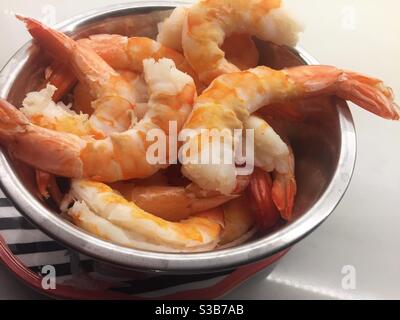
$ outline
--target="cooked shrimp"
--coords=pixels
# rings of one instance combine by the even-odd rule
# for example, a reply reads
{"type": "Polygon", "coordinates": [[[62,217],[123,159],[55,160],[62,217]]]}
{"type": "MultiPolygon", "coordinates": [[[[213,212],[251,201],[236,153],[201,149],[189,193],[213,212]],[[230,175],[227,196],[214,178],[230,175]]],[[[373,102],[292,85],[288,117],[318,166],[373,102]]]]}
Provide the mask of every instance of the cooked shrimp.
{"type": "MultiPolygon", "coordinates": [[[[280,217],[283,217],[282,213],[280,213],[274,203],[273,196],[273,183],[270,174],[261,169],[256,167],[251,177],[248,195],[251,202],[251,206],[256,218],[258,227],[260,232],[265,232],[272,228],[279,221],[280,217]]],[[[290,220],[291,216],[287,216],[285,220],[290,220]]]]}
{"type": "Polygon", "coordinates": [[[121,193],[127,200],[132,201],[137,205],[144,210],[169,221],[179,221],[187,218],[197,213],[206,211],[215,208],[240,196],[249,184],[249,177],[238,177],[238,182],[234,192],[230,195],[223,195],[214,191],[206,191],[201,189],[196,185],[192,183],[187,186],[171,186],[167,184],[143,185],[130,182],[120,182],[112,185],[113,189],[121,193]]]}
{"type": "Polygon", "coordinates": [[[170,222],[155,216],[141,209],[134,203],[128,201],[105,184],[83,180],[72,180],[71,189],[63,206],[64,210],[71,200],[77,201],[71,209],[67,211],[76,225],[105,239],[124,245],[137,248],[160,251],[202,251],[214,249],[218,243],[223,226],[223,213],[218,209],[193,216],[180,222],[170,222]]]}
{"type": "MultiPolygon", "coordinates": [[[[291,215],[296,189],[296,183],[294,177],[294,166],[293,155],[289,153],[289,149],[286,145],[267,123],[262,119],[255,116],[250,116],[244,123],[244,129],[253,129],[255,134],[254,136],[255,144],[255,164],[261,167],[268,172],[275,171],[277,179],[274,185],[274,200],[281,210],[283,216],[288,217],[291,215]]],[[[221,47],[221,49],[225,54],[225,58],[239,69],[244,70],[256,66],[259,58],[258,51],[251,37],[247,34],[238,34],[234,33],[227,37],[221,47]]],[[[185,8],[176,8],[168,18],[163,23],[159,25],[159,40],[168,42],[174,37],[181,41],[181,36],[182,30],[178,31],[183,25],[189,9],[185,8]]],[[[178,43],[173,43],[179,51],[178,43]]],[[[208,81],[214,80],[211,76],[208,81]]],[[[206,52],[202,54],[206,57],[206,52]]]]}
{"type": "MultiPolygon", "coordinates": [[[[63,97],[75,84],[77,80],[75,76],[68,66],[58,62],[54,61],[45,71],[45,77],[44,82],[41,88],[44,89],[50,84],[58,89],[55,92],[51,93],[49,98],[47,94],[48,100],[52,98],[55,103],[59,102],[63,97]]],[[[50,197],[58,204],[61,202],[62,198],[61,192],[56,182],[55,176],[45,172],[35,169],[36,186],[38,187],[39,197],[43,199],[49,199],[50,197]]],[[[68,119],[71,114],[67,112],[63,113],[68,109],[64,104],[60,109],[63,114],[68,114],[68,119]]],[[[39,120],[43,119],[43,114],[37,119],[39,120]]],[[[47,100],[44,96],[39,101],[47,100]]],[[[86,134],[88,129],[92,129],[89,127],[83,132],[86,134]]],[[[43,90],[45,96],[47,91],[48,90],[43,90]]],[[[72,124],[74,121],[67,121],[72,124]]],[[[93,133],[98,134],[95,130],[93,133]]],[[[78,124],[82,124],[79,121],[78,124]]]]}
{"type": "Polygon", "coordinates": [[[196,213],[215,208],[237,197],[234,195],[222,195],[216,192],[197,190],[192,191],[190,188],[167,186],[149,186],[145,187],[141,186],[131,188],[130,192],[126,194],[126,198],[134,202],[138,207],[159,217],[169,221],[179,221],[187,218],[196,213]]]}
{"type": "Polygon", "coordinates": [[[165,20],[158,24],[158,30],[157,41],[168,47],[180,52],[182,52],[182,34],[184,22],[187,16],[188,7],[175,7],[170,16],[168,16],[165,20]]]}
{"type": "Polygon", "coordinates": [[[179,132],[191,111],[196,94],[196,90],[193,80],[186,74],[176,69],[172,60],[161,59],[156,63],[152,58],[144,61],[144,72],[150,95],[149,108],[143,119],[136,124],[134,128],[121,133],[114,133],[101,140],[96,140],[40,127],[31,123],[19,110],[5,101],[0,102],[0,141],[19,159],[41,170],[61,176],[76,178],[82,177],[107,182],[111,182],[151,176],[167,164],[151,164],[147,159],[147,150],[153,143],[147,140],[147,134],[154,128],[165,132],[168,140],[170,120],[174,122],[179,132]]]}
{"type": "MultiPolygon", "coordinates": [[[[29,93],[23,104],[26,107],[19,109],[29,116],[31,116],[31,120],[37,125],[61,131],[73,133],[81,136],[90,134],[95,138],[104,138],[103,133],[99,132],[90,126],[87,116],[81,114],[77,115],[70,111],[68,106],[66,106],[62,103],[55,104],[70,90],[77,80],[74,74],[67,66],[60,63],[53,62],[51,66],[46,69],[45,76],[47,83],[57,87],[56,92],[54,87],[48,87],[40,92],[36,93],[29,93]]],[[[142,119],[147,109],[147,103],[144,107],[142,102],[148,101],[147,86],[143,77],[133,72],[126,70],[116,70],[130,84],[136,103],[135,111],[138,119],[142,119]]],[[[61,202],[62,198],[61,192],[58,187],[54,175],[47,173],[36,169],[36,182],[38,187],[39,195],[46,200],[50,197],[58,204],[61,202]]],[[[92,103],[95,99],[90,95],[90,89],[83,83],[79,81],[74,90],[74,98],[73,109],[78,112],[86,114],[90,116],[93,112],[92,103]]]]}
{"type": "Polygon", "coordinates": [[[267,172],[274,172],[273,186],[271,186],[272,192],[272,199],[277,207],[280,211],[283,218],[289,220],[291,216],[293,208],[294,200],[296,193],[296,184],[294,172],[294,159],[293,152],[281,138],[265,120],[256,116],[251,116],[244,121],[244,129],[253,129],[254,135],[254,162],[257,167],[261,168],[267,172]]]}
{"type": "Polygon", "coordinates": [[[90,136],[97,139],[101,139],[105,137],[105,133],[96,124],[95,117],[90,117],[85,114],[78,114],[71,109],[71,105],[66,105],[62,102],[55,103],[53,98],[56,94],[57,88],[52,85],[47,85],[47,87],[37,92],[29,92],[23,102],[23,106],[20,110],[29,118],[31,122],[41,127],[59,131],[72,133],[79,136],[90,136]]]}
{"type": "Polygon", "coordinates": [[[77,81],[75,74],[70,70],[70,66],[68,65],[54,60],[50,66],[45,70],[45,83],[40,89],[45,88],[49,83],[57,88],[56,92],[53,95],[53,101],[58,102],[63,98],[66,93],[67,93],[73,88],[77,81]]]}
{"type": "MultiPolygon", "coordinates": [[[[259,53],[255,44],[250,35],[234,33],[231,35],[227,36],[221,46],[221,50],[225,52],[226,59],[241,70],[248,69],[257,66],[259,58],[259,53]]],[[[168,47],[172,48],[182,53],[182,33],[185,20],[187,16],[188,8],[184,7],[178,7],[173,10],[170,16],[166,18],[163,22],[158,25],[158,32],[157,41],[168,47]]]]}
{"type": "MultiPolygon", "coordinates": [[[[345,71],[329,66],[303,66],[285,69],[279,71],[262,66],[245,71],[223,75],[214,80],[211,84],[197,99],[192,113],[185,127],[197,130],[214,128],[231,130],[243,128],[243,122],[247,120],[250,114],[267,104],[283,102],[306,97],[335,95],[343,99],[349,100],[357,104],[361,107],[381,117],[388,119],[399,120],[399,110],[393,100],[392,91],[383,85],[382,81],[358,74],[353,72],[345,71]]],[[[209,190],[217,190],[227,195],[235,188],[236,172],[235,162],[225,163],[221,155],[220,165],[209,164],[205,165],[189,162],[183,165],[182,170],[183,174],[204,189],[209,190]]],[[[223,149],[232,149],[232,141],[227,140],[222,146],[223,149]]],[[[192,136],[189,143],[195,143],[201,135],[192,136]]],[[[195,150],[199,156],[203,150],[195,150]]],[[[199,158],[193,153],[190,157],[199,158]]]]}
{"type": "Polygon", "coordinates": [[[251,209],[249,205],[249,201],[246,196],[240,196],[242,197],[233,200],[223,205],[225,227],[222,233],[221,238],[220,245],[225,245],[241,239],[244,241],[248,239],[242,239],[246,235],[251,236],[252,234],[247,233],[254,227],[256,222],[254,214],[251,209]]]}
{"type": "Polygon", "coordinates": [[[129,38],[121,35],[103,34],[93,35],[88,38],[78,40],[78,44],[92,49],[112,67],[116,69],[130,70],[139,74],[143,72],[143,60],[151,58],[158,60],[162,58],[167,58],[173,60],[178,70],[186,73],[192,77],[199,88],[202,87],[195,72],[188,63],[182,54],[161,44],[154,40],[144,37],[135,37],[129,38]]]}
{"type": "MultiPolygon", "coordinates": [[[[138,120],[141,120],[147,110],[148,94],[147,84],[146,83],[143,74],[139,74],[128,70],[117,70],[118,73],[127,81],[131,88],[132,93],[135,101],[135,115],[138,120]]],[[[81,112],[90,115],[94,112],[92,104],[95,99],[90,93],[90,90],[84,83],[80,82],[75,86],[73,93],[74,100],[72,108],[77,112],[81,112]]]]}
{"type": "Polygon", "coordinates": [[[281,0],[204,0],[195,4],[188,9],[187,17],[184,21],[182,40],[183,51],[187,60],[204,83],[209,83],[216,77],[225,73],[239,71],[237,67],[228,61],[220,47],[226,37],[234,33],[254,35],[262,40],[270,41],[279,45],[285,45],[294,46],[297,41],[300,27],[287,13],[285,9],[281,7],[281,0]]]}
{"type": "MultiPolygon", "coordinates": [[[[63,129],[76,135],[75,126],[88,129],[87,135],[96,135],[100,133],[108,134],[112,132],[121,132],[126,130],[131,127],[132,123],[134,103],[134,98],[129,85],[121,76],[90,48],[82,45],[62,33],[48,27],[33,19],[17,16],[21,20],[25,23],[30,33],[40,44],[45,50],[57,60],[70,65],[79,81],[86,84],[92,94],[96,99],[92,104],[95,111],[93,115],[88,120],[78,116],[74,118],[71,114],[66,120],[69,130],[63,129]]],[[[61,117],[56,120],[52,118],[50,122],[47,126],[45,121],[41,121],[40,125],[53,129],[55,127],[65,125],[59,123],[65,120],[61,117]]]]}

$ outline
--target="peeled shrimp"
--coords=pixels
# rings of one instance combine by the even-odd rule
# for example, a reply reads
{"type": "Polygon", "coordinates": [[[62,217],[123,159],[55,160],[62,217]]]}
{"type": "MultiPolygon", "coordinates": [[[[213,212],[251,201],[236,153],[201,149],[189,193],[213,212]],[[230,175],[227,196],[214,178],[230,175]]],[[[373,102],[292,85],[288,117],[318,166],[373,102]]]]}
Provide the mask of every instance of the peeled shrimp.
{"type": "MultiPolygon", "coordinates": [[[[148,92],[147,85],[144,78],[143,74],[139,74],[135,72],[127,70],[115,70],[129,83],[135,102],[135,109],[134,109],[137,120],[141,120],[147,110],[148,92]]],[[[77,112],[79,112],[90,115],[93,113],[92,102],[96,99],[90,94],[90,90],[84,83],[80,82],[75,86],[73,93],[73,104],[72,108],[77,112]]]]}
{"type": "Polygon", "coordinates": [[[187,218],[197,213],[206,211],[215,208],[240,196],[249,184],[249,177],[238,177],[238,182],[234,192],[230,195],[223,195],[214,191],[206,191],[201,189],[196,185],[192,183],[185,187],[181,186],[172,186],[165,184],[154,183],[150,185],[145,185],[129,182],[120,182],[112,185],[111,187],[122,194],[127,200],[132,201],[137,205],[144,210],[169,221],[179,221],[187,218]]]}
{"type": "Polygon", "coordinates": [[[182,52],[182,34],[184,22],[187,17],[188,7],[175,7],[170,16],[168,16],[165,20],[158,24],[158,30],[157,41],[168,47],[180,52],[182,52]]]}
{"type": "MultiPolygon", "coordinates": [[[[255,44],[250,35],[244,34],[233,33],[226,37],[221,47],[221,49],[225,54],[227,60],[241,70],[248,69],[257,66],[259,58],[259,53],[255,44]]],[[[172,48],[180,52],[183,52],[182,43],[182,36],[183,26],[187,17],[188,8],[184,7],[177,7],[172,11],[171,15],[158,25],[158,32],[157,41],[168,47],[172,48]]]]}
{"type": "MultiPolygon", "coordinates": [[[[276,175],[273,197],[276,204],[281,210],[283,217],[290,217],[296,191],[296,183],[294,177],[294,167],[293,154],[290,153],[287,146],[267,123],[262,119],[255,116],[251,116],[243,122],[243,129],[254,129],[255,153],[255,165],[261,167],[268,172],[274,171],[276,175]]],[[[251,37],[247,34],[238,34],[234,33],[228,36],[221,46],[221,50],[225,53],[225,58],[236,67],[236,70],[244,70],[256,66],[259,58],[258,51],[251,37]]],[[[181,37],[183,25],[190,9],[184,8],[176,8],[168,18],[163,23],[159,25],[159,31],[158,40],[165,43],[169,43],[173,37],[182,41],[181,37]]],[[[201,52],[204,59],[212,59],[212,57],[208,57],[206,53],[214,54],[210,51],[201,52]]],[[[214,79],[211,75],[206,81],[210,82],[214,79]]],[[[230,70],[219,70],[221,74],[230,70]]],[[[179,50],[178,43],[172,43],[179,50]]]]}
{"type": "MultiPolygon", "coordinates": [[[[31,117],[35,123],[43,127],[58,130],[59,126],[64,131],[80,135],[84,134],[102,137],[112,132],[121,132],[130,128],[134,119],[134,98],[130,86],[121,75],[120,75],[91,49],[80,44],[62,33],[48,27],[33,19],[18,16],[18,18],[24,22],[32,36],[39,42],[42,47],[58,61],[65,63],[69,63],[77,78],[89,88],[91,94],[97,99],[91,104],[95,110],[93,115],[89,118],[71,113],[58,114],[57,117],[47,116],[37,105],[32,112],[36,112],[31,117]]],[[[44,105],[42,108],[47,109],[51,109],[44,105]]]]}
{"type": "Polygon", "coordinates": [[[167,58],[173,60],[177,69],[190,75],[198,86],[202,86],[197,78],[197,75],[188,63],[182,54],[161,44],[154,40],[144,37],[135,37],[129,38],[124,36],[112,34],[101,34],[97,35],[93,35],[88,38],[78,40],[78,44],[92,49],[112,67],[115,69],[129,70],[141,74],[143,71],[143,65],[142,60],[152,58],[156,60],[163,58],[167,58]]]}
{"type": "Polygon", "coordinates": [[[57,88],[52,85],[47,85],[47,87],[37,92],[32,92],[28,93],[22,104],[24,106],[19,110],[22,112],[29,118],[32,123],[44,128],[46,128],[58,131],[67,132],[80,136],[90,136],[96,139],[103,139],[106,135],[104,131],[98,127],[94,121],[97,117],[90,117],[86,114],[78,114],[73,110],[71,109],[71,105],[66,105],[62,102],[55,103],[53,98],[56,94],[57,88]]]}
{"type": "Polygon", "coordinates": [[[156,251],[199,251],[212,250],[217,246],[223,227],[223,212],[218,209],[193,216],[180,222],[170,222],[146,212],[116,193],[109,187],[101,183],[84,180],[72,180],[71,189],[65,200],[64,211],[71,200],[75,201],[73,207],[66,212],[72,217],[75,224],[92,233],[104,239],[131,247],[156,251]]]}
{"type": "Polygon", "coordinates": [[[0,142],[9,148],[15,157],[41,170],[61,176],[76,178],[87,178],[107,182],[111,182],[151,176],[167,164],[151,164],[147,159],[147,149],[154,143],[147,141],[147,133],[153,129],[161,130],[169,136],[169,123],[174,121],[179,132],[191,111],[196,94],[196,89],[193,81],[189,76],[175,68],[173,61],[166,59],[160,59],[157,63],[152,59],[143,61],[145,78],[148,85],[150,97],[149,102],[149,108],[143,119],[136,124],[134,128],[121,133],[114,133],[103,139],[99,140],[90,139],[67,133],[43,128],[33,124],[17,109],[5,101],[0,101],[0,142]]]}
{"type": "Polygon", "coordinates": [[[220,47],[226,37],[234,33],[253,35],[265,41],[270,41],[279,45],[295,46],[298,38],[298,34],[301,29],[297,23],[293,20],[281,6],[281,1],[277,0],[203,0],[195,4],[188,9],[187,17],[184,21],[182,40],[183,51],[187,60],[197,73],[201,81],[208,83],[221,74],[239,71],[237,67],[228,61],[220,47]]]}
{"type": "MultiPolygon", "coordinates": [[[[294,99],[309,97],[335,95],[343,99],[349,100],[357,104],[361,107],[381,117],[388,119],[399,120],[399,110],[393,100],[392,91],[383,85],[382,81],[352,72],[342,70],[329,66],[303,66],[285,69],[279,71],[261,66],[250,70],[222,75],[213,81],[210,86],[197,98],[192,114],[184,127],[197,130],[215,128],[232,130],[237,128],[242,130],[244,122],[248,121],[249,116],[260,108],[268,104],[285,102],[294,99]]],[[[222,157],[219,165],[210,164],[206,165],[188,162],[182,166],[182,173],[205,190],[217,190],[224,194],[229,194],[235,188],[237,172],[234,161],[227,165],[222,157]]],[[[285,173],[290,167],[277,165],[275,169],[285,173]]],[[[232,148],[232,142],[228,139],[221,148],[232,148]]],[[[192,137],[189,142],[194,143],[200,138],[199,134],[192,137]]],[[[195,160],[202,150],[195,150],[195,160]]],[[[280,143],[279,139],[275,139],[275,143],[280,143]]]]}
{"type": "Polygon", "coordinates": [[[259,117],[252,115],[244,121],[244,129],[253,129],[254,135],[254,159],[255,166],[261,168],[267,172],[273,172],[274,176],[272,190],[272,198],[275,204],[280,211],[282,216],[287,220],[290,219],[293,207],[294,199],[296,192],[296,183],[294,173],[294,158],[292,150],[288,146],[265,120],[259,117]]]}

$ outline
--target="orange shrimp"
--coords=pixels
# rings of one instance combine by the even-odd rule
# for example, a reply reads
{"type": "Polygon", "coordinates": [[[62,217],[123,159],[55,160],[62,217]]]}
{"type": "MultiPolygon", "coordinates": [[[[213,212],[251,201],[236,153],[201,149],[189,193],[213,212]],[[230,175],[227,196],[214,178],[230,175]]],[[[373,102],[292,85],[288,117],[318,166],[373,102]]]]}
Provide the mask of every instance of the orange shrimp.
{"type": "Polygon", "coordinates": [[[160,59],[157,63],[152,59],[144,60],[144,72],[150,95],[148,111],[142,120],[137,123],[134,128],[123,132],[112,134],[103,139],[97,140],[68,133],[52,130],[35,125],[19,110],[5,101],[0,100],[0,142],[5,146],[19,159],[41,170],[61,176],[76,178],[83,177],[106,182],[112,182],[150,176],[167,165],[162,163],[150,163],[147,159],[147,149],[153,144],[147,140],[147,133],[154,129],[162,130],[168,137],[170,121],[176,122],[178,133],[190,113],[196,96],[196,89],[192,78],[175,68],[173,61],[166,59],[160,59]]]}
{"type": "Polygon", "coordinates": [[[216,77],[225,73],[239,71],[237,67],[228,61],[220,47],[226,37],[234,33],[253,35],[265,41],[270,41],[280,45],[294,46],[298,39],[298,33],[302,30],[299,26],[287,13],[281,6],[281,0],[202,0],[188,8],[187,16],[184,22],[182,36],[182,45],[184,54],[187,60],[197,73],[200,79],[205,83],[209,83],[216,77]]]}
{"type": "MultiPolygon", "coordinates": [[[[293,159],[289,148],[267,123],[261,119],[250,115],[265,105],[276,103],[283,103],[296,99],[311,97],[336,95],[341,98],[352,101],[361,107],[383,118],[395,120],[399,120],[400,116],[399,109],[395,103],[391,89],[383,85],[382,81],[353,72],[341,70],[331,66],[303,66],[285,69],[278,71],[262,66],[250,70],[222,75],[215,79],[211,84],[197,99],[192,114],[184,127],[196,130],[216,128],[230,130],[248,128],[255,130],[255,159],[259,166],[268,171],[273,171],[279,174],[274,174],[274,199],[283,216],[287,218],[291,216],[293,194],[295,193],[293,159]]],[[[217,190],[224,194],[230,194],[236,184],[237,169],[234,158],[227,164],[221,155],[220,165],[209,164],[208,166],[189,162],[183,165],[182,170],[183,174],[204,189],[209,190],[217,190]]],[[[200,133],[191,137],[189,143],[196,145],[201,137],[200,133]]],[[[221,148],[232,148],[232,142],[227,140],[221,148]]],[[[192,153],[189,157],[200,158],[202,151],[196,149],[197,155],[192,153]]]]}
{"type": "Polygon", "coordinates": [[[196,73],[188,63],[182,54],[174,50],[164,46],[156,41],[145,37],[133,37],[129,38],[121,35],[100,34],[98,35],[93,35],[88,38],[78,40],[79,44],[90,48],[96,52],[101,57],[114,69],[128,70],[141,74],[143,71],[143,60],[151,58],[158,60],[162,58],[167,58],[173,60],[177,69],[190,75],[196,83],[197,88],[201,90],[203,86],[199,81],[196,73]]]}
{"type": "MultiPolygon", "coordinates": [[[[271,228],[278,222],[280,218],[280,214],[274,203],[273,198],[273,183],[270,174],[259,168],[255,168],[250,181],[249,196],[252,201],[251,202],[253,206],[253,211],[255,212],[257,219],[257,223],[261,232],[264,232],[271,228]]],[[[288,221],[290,217],[286,217],[288,221]]]]}
{"type": "MultiPolygon", "coordinates": [[[[234,33],[230,35],[227,35],[220,49],[225,52],[225,58],[231,63],[241,70],[243,70],[257,66],[259,58],[259,52],[250,34],[244,34],[234,33]]],[[[170,16],[158,25],[158,32],[157,41],[168,47],[169,47],[183,53],[182,42],[182,37],[183,27],[188,14],[189,8],[185,7],[178,7],[173,10],[170,16]]]]}
{"type": "Polygon", "coordinates": [[[62,66],[51,73],[50,83],[61,84],[60,89],[48,86],[47,91],[42,93],[51,96],[44,103],[41,99],[34,96],[31,100],[32,108],[26,107],[25,111],[34,123],[47,128],[68,132],[79,135],[89,135],[101,138],[112,132],[121,132],[130,128],[134,120],[134,98],[129,84],[121,76],[90,48],[82,45],[60,32],[44,25],[35,19],[16,16],[25,23],[28,30],[39,43],[45,51],[55,58],[57,62],[68,64],[77,78],[89,88],[92,96],[96,98],[92,105],[95,111],[90,118],[70,112],[62,105],[52,105],[50,110],[46,110],[53,99],[58,99],[71,84],[71,73],[62,66]],[[55,117],[52,113],[56,107],[58,112],[55,117]],[[65,78],[65,84],[62,83],[65,78]]]}
{"type": "Polygon", "coordinates": [[[231,195],[226,195],[213,191],[206,191],[199,188],[196,184],[192,183],[186,186],[171,186],[167,184],[154,183],[143,185],[143,181],[137,182],[119,182],[110,186],[122,194],[127,200],[132,201],[137,205],[144,210],[169,221],[179,221],[187,218],[197,213],[209,210],[217,207],[239,197],[248,186],[250,179],[249,177],[244,176],[238,178],[237,185],[234,191],[231,195]]]}
{"type": "Polygon", "coordinates": [[[76,225],[104,239],[123,245],[136,248],[155,251],[180,252],[186,252],[205,251],[214,249],[218,244],[224,224],[223,211],[219,208],[200,213],[179,222],[171,222],[153,215],[139,208],[135,203],[128,201],[107,186],[101,183],[83,180],[72,180],[71,189],[64,202],[63,208],[71,217],[76,225]],[[74,205],[68,210],[68,204],[72,201],[74,205]]]}

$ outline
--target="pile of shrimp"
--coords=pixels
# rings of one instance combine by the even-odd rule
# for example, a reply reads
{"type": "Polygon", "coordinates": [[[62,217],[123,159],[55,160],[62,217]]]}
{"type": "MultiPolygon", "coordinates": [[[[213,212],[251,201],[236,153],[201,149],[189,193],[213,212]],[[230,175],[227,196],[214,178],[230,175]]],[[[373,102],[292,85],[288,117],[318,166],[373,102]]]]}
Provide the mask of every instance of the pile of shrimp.
{"type": "MultiPolygon", "coordinates": [[[[281,46],[295,47],[302,29],[279,0],[204,0],[189,6],[176,8],[169,17],[159,24],[159,33],[156,40],[143,37],[129,37],[113,34],[102,34],[76,40],[31,18],[17,16],[40,46],[42,51],[52,59],[37,90],[28,94],[19,109],[4,100],[0,102],[0,142],[14,157],[35,168],[38,188],[41,197],[56,204],[63,216],[82,229],[105,240],[121,245],[139,249],[166,252],[190,252],[207,251],[237,245],[257,235],[264,235],[283,223],[293,220],[296,195],[295,155],[288,138],[277,133],[258,112],[263,107],[295,106],[294,101],[311,97],[334,96],[350,101],[364,109],[386,119],[399,120],[400,113],[393,100],[392,91],[377,79],[331,66],[302,66],[275,70],[259,64],[259,52],[254,38],[281,46]],[[255,170],[250,174],[241,176],[235,153],[231,162],[215,164],[178,163],[170,165],[150,163],[145,156],[151,144],[145,137],[150,130],[157,129],[171,136],[169,124],[173,120],[178,130],[192,129],[197,133],[189,137],[189,144],[199,143],[202,129],[226,130],[231,139],[224,140],[222,148],[231,149],[234,129],[251,129],[254,133],[255,170]]],[[[200,155],[205,151],[198,145],[193,152],[200,155]]]]}

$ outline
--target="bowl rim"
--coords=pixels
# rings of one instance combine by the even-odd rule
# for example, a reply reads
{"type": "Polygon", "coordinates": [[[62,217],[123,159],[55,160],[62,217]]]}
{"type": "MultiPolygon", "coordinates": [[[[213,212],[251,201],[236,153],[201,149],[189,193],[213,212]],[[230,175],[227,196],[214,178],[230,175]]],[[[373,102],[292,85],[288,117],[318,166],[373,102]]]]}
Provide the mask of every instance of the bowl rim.
{"type": "MultiPolygon", "coordinates": [[[[316,203],[303,215],[287,226],[261,239],[232,248],[202,253],[167,253],[149,252],[117,245],[98,238],[78,228],[68,221],[57,216],[43,205],[28,192],[11,167],[5,152],[1,148],[0,157],[0,186],[6,195],[20,212],[25,217],[45,233],[66,246],[101,261],[127,268],[139,270],[195,273],[229,269],[254,262],[275,254],[293,245],[308,235],[328,217],[339,203],[348,187],[354,170],[356,155],[356,135],[353,119],[347,103],[338,99],[338,106],[337,111],[340,129],[341,148],[336,170],[328,186],[316,203]]],[[[73,31],[77,26],[117,14],[124,15],[135,13],[141,10],[165,10],[188,3],[181,1],[136,1],[126,4],[121,4],[106,6],[83,13],[57,24],[56,28],[65,32],[73,31]]],[[[32,41],[29,41],[16,52],[0,72],[0,97],[6,98],[17,74],[27,60],[32,41]]],[[[298,46],[296,50],[303,60],[308,64],[318,64],[318,62],[302,48],[298,46]]]]}

